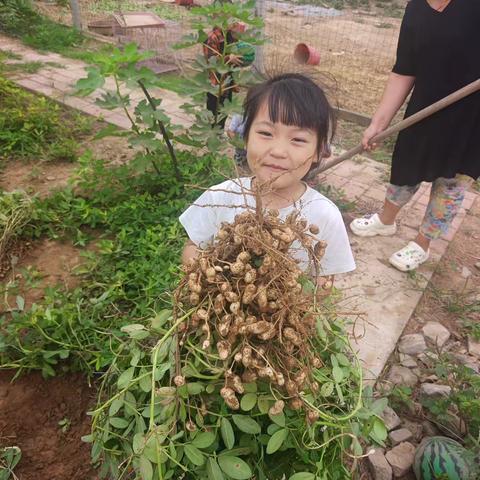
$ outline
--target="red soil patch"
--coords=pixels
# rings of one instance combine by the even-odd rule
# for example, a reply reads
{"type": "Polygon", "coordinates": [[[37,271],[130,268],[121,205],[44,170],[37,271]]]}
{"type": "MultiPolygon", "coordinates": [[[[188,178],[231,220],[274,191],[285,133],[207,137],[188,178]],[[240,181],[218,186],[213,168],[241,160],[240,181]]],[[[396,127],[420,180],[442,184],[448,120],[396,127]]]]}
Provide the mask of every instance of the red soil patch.
{"type": "Polygon", "coordinates": [[[98,478],[90,464],[90,446],[81,441],[81,436],[90,433],[90,418],[85,414],[92,405],[95,390],[89,387],[84,377],[79,374],[45,380],[37,372],[26,375],[11,383],[12,372],[2,371],[0,375],[0,447],[16,445],[22,450],[22,457],[14,472],[20,480],[92,480],[98,478]],[[58,423],[68,418],[69,426],[64,433],[58,423]]]}

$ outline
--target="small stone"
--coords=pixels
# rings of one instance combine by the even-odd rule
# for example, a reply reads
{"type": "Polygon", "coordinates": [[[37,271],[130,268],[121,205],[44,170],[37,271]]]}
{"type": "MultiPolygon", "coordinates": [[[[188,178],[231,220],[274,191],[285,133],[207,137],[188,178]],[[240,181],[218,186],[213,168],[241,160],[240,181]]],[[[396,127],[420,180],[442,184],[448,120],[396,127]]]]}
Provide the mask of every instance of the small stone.
{"type": "Polygon", "coordinates": [[[392,466],[392,470],[395,477],[402,477],[409,471],[413,464],[415,451],[415,447],[411,443],[407,442],[403,442],[396,446],[391,450],[387,452],[385,456],[388,462],[392,466]]]}
{"type": "Polygon", "coordinates": [[[380,416],[384,421],[386,427],[388,431],[390,431],[396,428],[401,425],[401,420],[393,409],[387,406],[383,412],[380,416]]]}
{"type": "Polygon", "coordinates": [[[421,378],[422,383],[433,383],[437,381],[438,380],[438,376],[434,374],[432,374],[421,378]]]}
{"type": "Polygon", "coordinates": [[[48,181],[53,181],[57,178],[54,176],[47,176],[46,179],[48,181]]]}
{"type": "Polygon", "coordinates": [[[470,336],[468,336],[468,350],[469,354],[474,356],[478,358],[480,358],[480,342],[476,341],[470,336]]]}
{"type": "Polygon", "coordinates": [[[429,437],[436,436],[439,434],[439,430],[436,426],[436,425],[431,422],[425,419],[422,423],[423,432],[425,436],[425,437],[429,437]]]}
{"type": "Polygon", "coordinates": [[[408,429],[408,430],[412,433],[413,441],[417,443],[421,441],[423,434],[423,428],[422,424],[414,422],[410,420],[406,419],[404,419],[402,423],[404,428],[408,429]]]}
{"type": "Polygon", "coordinates": [[[409,441],[409,440],[413,438],[413,436],[412,432],[405,428],[400,428],[400,429],[390,432],[388,436],[391,442],[392,446],[395,446],[403,442],[409,441]]]}
{"type": "Polygon", "coordinates": [[[376,448],[374,452],[366,458],[368,458],[369,467],[372,474],[373,480],[392,480],[392,468],[385,458],[384,451],[380,448],[376,448]]]}
{"type": "Polygon", "coordinates": [[[417,362],[415,360],[412,356],[406,354],[400,353],[399,356],[400,362],[402,366],[409,368],[414,368],[418,366],[417,362]]]}
{"type": "Polygon", "coordinates": [[[446,396],[450,395],[451,391],[451,386],[429,383],[423,383],[420,388],[420,396],[425,397],[433,397],[446,396]]]}
{"type": "Polygon", "coordinates": [[[470,277],[472,274],[470,270],[467,267],[463,266],[462,269],[461,273],[462,277],[466,279],[470,277]]]}
{"type": "Polygon", "coordinates": [[[480,374],[480,365],[475,361],[474,357],[473,357],[466,355],[457,353],[453,353],[452,356],[457,362],[469,368],[475,372],[475,373],[480,374]]]}
{"type": "Polygon", "coordinates": [[[438,322],[427,322],[425,326],[424,326],[422,330],[425,337],[438,347],[442,347],[445,343],[450,337],[450,333],[448,329],[438,322]]]}
{"type": "Polygon", "coordinates": [[[425,351],[427,347],[425,341],[423,334],[410,334],[408,335],[404,335],[401,339],[398,348],[401,353],[412,355],[417,355],[425,351]]]}
{"type": "Polygon", "coordinates": [[[417,377],[409,368],[402,366],[398,365],[394,365],[391,369],[389,374],[388,379],[392,384],[397,385],[402,385],[412,387],[416,385],[418,381],[417,377]]]}
{"type": "Polygon", "coordinates": [[[475,265],[476,268],[480,270],[480,262],[476,262],[475,265]]]}

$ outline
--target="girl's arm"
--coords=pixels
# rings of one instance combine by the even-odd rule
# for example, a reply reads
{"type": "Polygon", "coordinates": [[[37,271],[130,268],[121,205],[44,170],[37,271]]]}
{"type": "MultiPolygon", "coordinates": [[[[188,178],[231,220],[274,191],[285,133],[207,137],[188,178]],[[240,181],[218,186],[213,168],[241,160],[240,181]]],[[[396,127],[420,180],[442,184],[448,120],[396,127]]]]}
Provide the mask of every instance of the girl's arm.
{"type": "Polygon", "coordinates": [[[397,112],[404,102],[413,87],[416,77],[397,74],[392,72],[390,75],[381,100],[380,104],[373,117],[370,125],[365,131],[363,136],[362,143],[365,149],[369,150],[377,145],[369,145],[370,140],[376,135],[386,129],[397,112]]]}
{"type": "Polygon", "coordinates": [[[182,254],[182,262],[185,266],[186,265],[191,261],[189,260],[196,258],[198,255],[198,248],[196,244],[190,240],[188,240],[185,245],[182,254]]]}

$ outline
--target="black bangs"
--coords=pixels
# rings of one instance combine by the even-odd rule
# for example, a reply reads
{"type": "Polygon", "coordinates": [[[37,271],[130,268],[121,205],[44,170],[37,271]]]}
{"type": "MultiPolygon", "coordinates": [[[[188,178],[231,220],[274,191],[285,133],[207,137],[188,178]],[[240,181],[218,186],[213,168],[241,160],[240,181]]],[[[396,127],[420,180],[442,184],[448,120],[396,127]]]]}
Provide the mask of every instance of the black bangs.
{"type": "Polygon", "coordinates": [[[274,123],[280,122],[286,125],[309,129],[317,132],[317,152],[321,153],[323,146],[333,137],[335,122],[333,111],[322,89],[310,79],[301,74],[285,74],[273,78],[259,85],[254,86],[249,90],[244,105],[245,137],[247,141],[251,126],[262,105],[267,102],[270,120],[274,123]]]}

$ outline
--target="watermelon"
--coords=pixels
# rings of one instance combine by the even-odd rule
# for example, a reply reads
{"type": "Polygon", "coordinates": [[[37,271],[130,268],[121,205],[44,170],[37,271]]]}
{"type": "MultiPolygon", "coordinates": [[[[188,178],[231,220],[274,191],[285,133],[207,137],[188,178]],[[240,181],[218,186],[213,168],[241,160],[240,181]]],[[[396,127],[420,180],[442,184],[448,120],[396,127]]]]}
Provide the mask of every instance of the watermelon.
{"type": "Polygon", "coordinates": [[[417,449],[415,455],[413,468],[417,480],[474,480],[478,478],[476,474],[476,467],[473,454],[467,450],[460,444],[449,437],[436,436],[424,439],[417,449]]]}
{"type": "Polygon", "coordinates": [[[241,58],[244,66],[250,65],[254,62],[255,58],[255,51],[254,46],[249,43],[242,41],[237,41],[236,44],[236,52],[241,58]]]}

